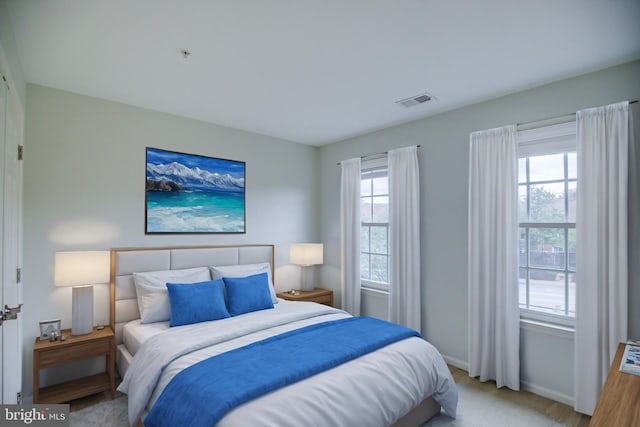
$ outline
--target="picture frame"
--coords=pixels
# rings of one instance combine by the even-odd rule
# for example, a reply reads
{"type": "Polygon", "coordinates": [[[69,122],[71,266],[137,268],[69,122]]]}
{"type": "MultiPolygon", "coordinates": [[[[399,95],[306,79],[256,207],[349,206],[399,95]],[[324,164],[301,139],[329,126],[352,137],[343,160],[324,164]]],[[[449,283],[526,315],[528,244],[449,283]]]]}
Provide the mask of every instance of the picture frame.
{"type": "Polygon", "coordinates": [[[246,233],[246,217],[245,182],[246,166],[245,162],[146,147],[145,196],[145,234],[238,234],[246,233]]]}
{"type": "Polygon", "coordinates": [[[40,340],[49,340],[52,336],[52,335],[56,336],[60,336],[61,328],[61,319],[54,319],[52,320],[44,320],[39,322],[40,336],[40,340]]]}

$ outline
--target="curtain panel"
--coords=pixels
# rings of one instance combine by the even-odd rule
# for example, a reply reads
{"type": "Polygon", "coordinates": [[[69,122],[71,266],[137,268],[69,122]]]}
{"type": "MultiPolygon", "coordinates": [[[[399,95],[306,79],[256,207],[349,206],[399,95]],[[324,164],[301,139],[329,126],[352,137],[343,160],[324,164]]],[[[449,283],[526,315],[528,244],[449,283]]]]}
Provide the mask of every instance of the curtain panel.
{"type": "Polygon", "coordinates": [[[360,157],[341,161],[340,214],[341,248],[341,276],[342,308],[356,317],[360,315],[360,235],[361,219],[360,208],[361,170],[361,160],[360,157]]]}
{"type": "Polygon", "coordinates": [[[419,169],[417,153],[417,146],[412,146],[388,151],[389,189],[389,245],[391,257],[390,262],[389,320],[413,329],[421,331],[421,307],[420,246],[420,194],[419,169]]]}
{"type": "Polygon", "coordinates": [[[628,315],[628,216],[627,204],[630,125],[630,115],[628,102],[577,111],[578,186],[576,212],[576,235],[579,240],[576,257],[577,269],[574,383],[574,406],[576,411],[591,415],[615,354],[618,343],[627,339],[628,315]]]}
{"type": "Polygon", "coordinates": [[[469,373],[470,377],[480,377],[480,381],[495,380],[498,387],[506,386],[517,391],[520,386],[518,279],[518,232],[517,211],[518,183],[516,125],[506,127],[471,133],[470,138],[468,244],[469,373]]]}

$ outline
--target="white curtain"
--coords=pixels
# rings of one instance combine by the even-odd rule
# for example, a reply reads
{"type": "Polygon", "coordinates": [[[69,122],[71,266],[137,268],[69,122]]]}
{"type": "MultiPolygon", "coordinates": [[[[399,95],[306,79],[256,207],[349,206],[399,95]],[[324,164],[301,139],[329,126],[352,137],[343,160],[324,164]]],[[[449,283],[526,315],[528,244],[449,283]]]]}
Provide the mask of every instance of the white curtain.
{"type": "Polygon", "coordinates": [[[416,330],[421,331],[420,228],[420,205],[419,172],[417,152],[417,146],[412,146],[388,151],[389,201],[389,230],[390,268],[389,320],[416,330]]]}
{"type": "Polygon", "coordinates": [[[471,133],[470,138],[468,244],[469,374],[472,378],[479,376],[481,381],[495,380],[498,387],[506,386],[517,391],[520,387],[519,368],[519,326],[518,281],[517,160],[516,126],[509,126],[501,128],[471,133]]]}
{"type": "Polygon", "coordinates": [[[628,233],[627,208],[629,126],[629,111],[628,102],[608,106],[577,111],[578,184],[576,214],[576,234],[578,241],[576,258],[577,268],[574,383],[574,406],[577,412],[592,414],[616,351],[618,343],[627,339],[627,299],[628,285],[627,240],[628,233]]]}
{"type": "Polygon", "coordinates": [[[341,274],[342,308],[356,317],[360,315],[360,238],[361,218],[360,214],[361,164],[360,157],[341,161],[340,215],[341,233],[341,274]]]}
{"type": "Polygon", "coordinates": [[[640,112],[640,104],[636,103],[629,106],[629,127],[631,132],[629,138],[628,217],[628,236],[636,236],[628,239],[628,275],[628,290],[629,294],[628,315],[628,339],[640,339],[640,310],[637,310],[638,301],[640,301],[640,262],[633,262],[633,260],[640,260],[640,224],[640,125],[637,118],[640,112]]]}

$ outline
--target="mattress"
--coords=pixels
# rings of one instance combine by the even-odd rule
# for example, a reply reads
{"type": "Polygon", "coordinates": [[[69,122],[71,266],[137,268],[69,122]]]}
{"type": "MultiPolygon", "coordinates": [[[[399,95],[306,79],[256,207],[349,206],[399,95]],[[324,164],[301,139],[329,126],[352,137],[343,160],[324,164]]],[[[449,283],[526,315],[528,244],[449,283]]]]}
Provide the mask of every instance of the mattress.
{"type": "Polygon", "coordinates": [[[159,322],[146,324],[142,324],[140,318],[127,323],[123,328],[122,336],[124,345],[131,356],[135,356],[135,355],[142,344],[144,342],[149,338],[159,333],[169,329],[169,322],[159,322]]]}
{"type": "MultiPolygon", "coordinates": [[[[136,319],[125,324],[122,331],[122,338],[124,347],[131,357],[135,356],[142,343],[151,337],[170,328],[168,321],[142,324],[140,319],[136,319]]],[[[282,302],[285,306],[293,302],[278,298],[278,302],[282,302]]],[[[274,305],[274,309],[277,309],[278,305],[274,305]]]]}

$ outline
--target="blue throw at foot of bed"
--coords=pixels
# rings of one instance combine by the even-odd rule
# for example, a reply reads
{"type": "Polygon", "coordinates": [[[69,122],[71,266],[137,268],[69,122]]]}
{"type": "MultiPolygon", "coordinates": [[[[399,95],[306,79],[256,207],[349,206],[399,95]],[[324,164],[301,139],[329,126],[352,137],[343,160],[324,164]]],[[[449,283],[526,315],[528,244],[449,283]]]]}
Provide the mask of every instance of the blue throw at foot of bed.
{"type": "Polygon", "coordinates": [[[216,424],[224,415],[239,405],[277,389],[304,379],[400,340],[413,336],[420,336],[416,331],[381,320],[365,317],[354,317],[312,325],[281,334],[204,360],[185,369],[174,377],[165,388],[144,421],[145,426],[152,427],[184,425],[209,427],[216,424]]]}

